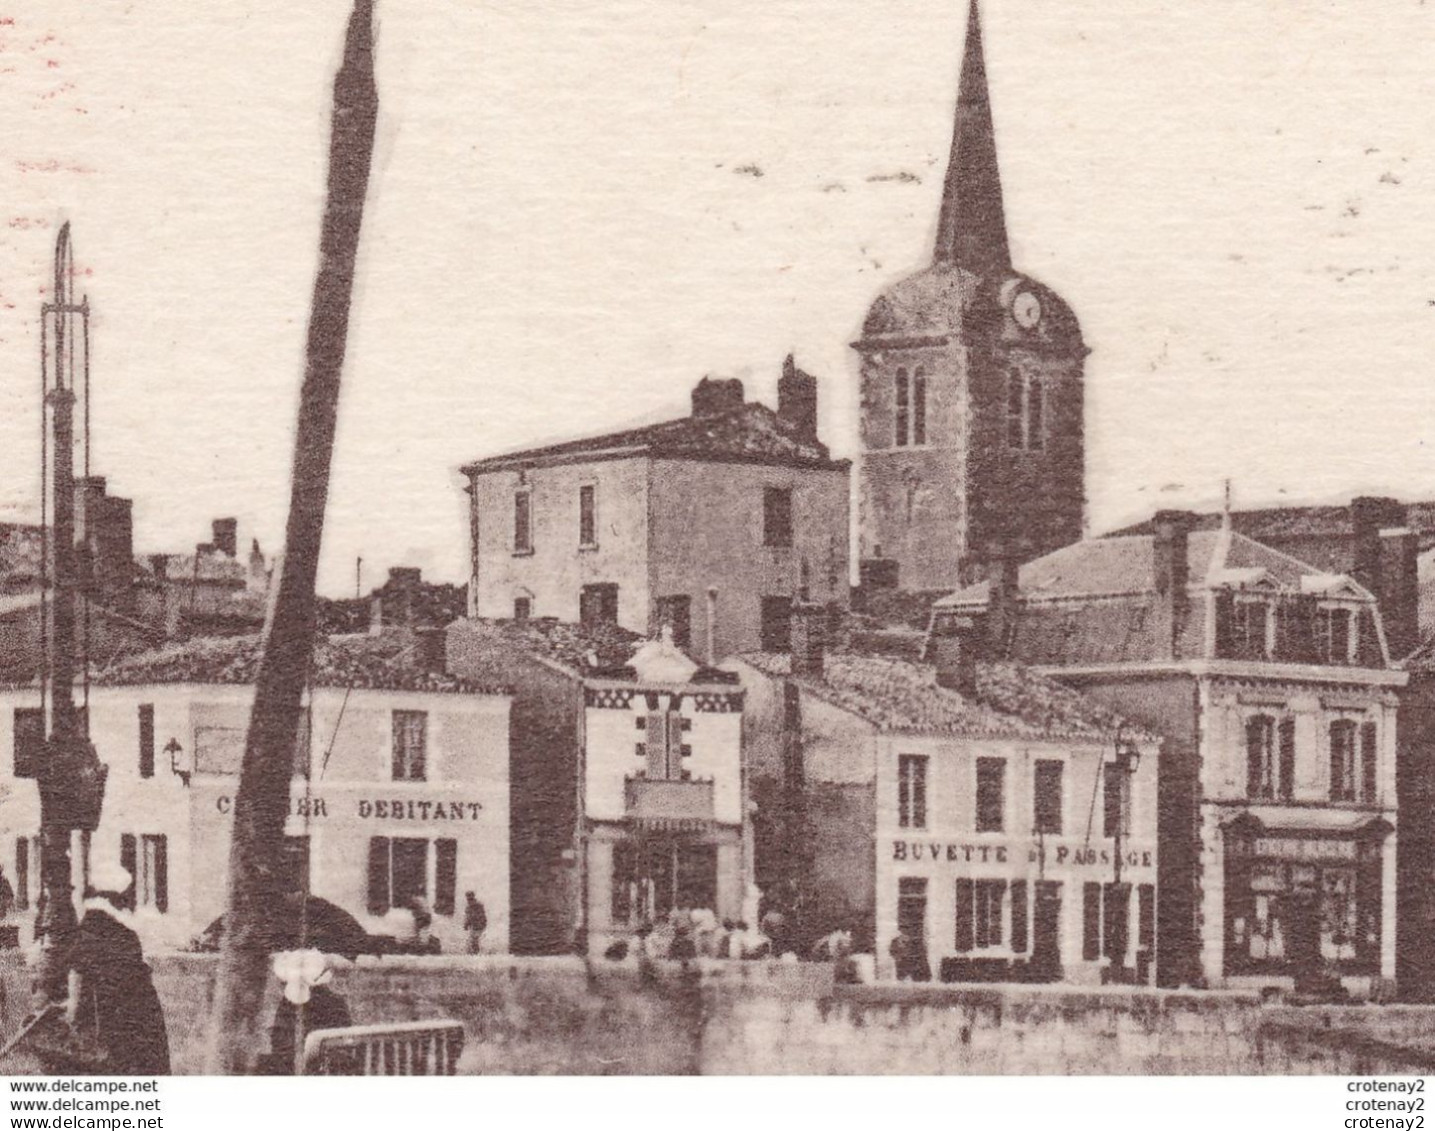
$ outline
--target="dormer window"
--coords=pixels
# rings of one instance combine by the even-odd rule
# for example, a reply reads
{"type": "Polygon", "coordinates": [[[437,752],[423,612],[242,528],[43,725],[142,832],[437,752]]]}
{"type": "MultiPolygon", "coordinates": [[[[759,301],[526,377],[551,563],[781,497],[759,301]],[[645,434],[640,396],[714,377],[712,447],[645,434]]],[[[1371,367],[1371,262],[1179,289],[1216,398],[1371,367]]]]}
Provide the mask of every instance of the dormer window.
{"type": "Polygon", "coordinates": [[[1271,619],[1269,605],[1263,600],[1237,598],[1232,607],[1232,642],[1236,657],[1243,659],[1267,659],[1270,651],[1269,635],[1271,619]]]}
{"type": "Polygon", "coordinates": [[[1321,606],[1316,611],[1314,630],[1316,652],[1320,662],[1331,664],[1350,664],[1357,653],[1358,640],[1357,621],[1352,610],[1340,607],[1321,606]]]}

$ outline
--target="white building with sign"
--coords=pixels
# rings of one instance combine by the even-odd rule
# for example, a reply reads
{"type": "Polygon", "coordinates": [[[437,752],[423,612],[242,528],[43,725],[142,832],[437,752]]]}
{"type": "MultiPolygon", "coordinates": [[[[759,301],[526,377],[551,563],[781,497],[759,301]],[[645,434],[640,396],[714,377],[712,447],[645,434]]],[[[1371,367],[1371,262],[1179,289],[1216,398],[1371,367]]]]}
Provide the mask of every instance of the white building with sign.
{"type": "MultiPolygon", "coordinates": [[[[433,912],[432,933],[446,953],[466,950],[465,894],[472,890],[487,912],[483,951],[506,951],[509,931],[508,695],[442,672],[442,637],[389,632],[379,636],[335,637],[319,644],[302,745],[296,756],[284,847],[287,887],[311,892],[352,914],[370,931],[383,934],[388,912],[420,901],[433,912]]],[[[134,920],[147,950],[184,948],[223,912],[232,815],[258,657],[256,637],[193,641],[122,660],[97,676],[89,691],[89,734],[109,772],[101,826],[90,836],[91,852],[103,841],[131,865],[136,878],[134,920]]],[[[39,886],[39,804],[34,782],[15,775],[12,762],[0,774],[0,857],[15,888],[23,941],[30,938],[39,886]]],[[[8,730],[23,772],[40,700],[36,688],[0,692],[0,727],[8,730]]]]}
{"type": "Polygon", "coordinates": [[[836,929],[849,929],[860,949],[874,948],[881,972],[921,977],[897,962],[893,939],[933,978],[950,981],[1148,981],[1154,970],[1157,744],[1103,707],[1013,664],[929,665],[892,657],[799,650],[794,654],[752,654],[733,662],[748,693],[746,745],[753,796],[758,885],[779,905],[785,890],[802,921],[799,931],[808,941],[836,929]]]}

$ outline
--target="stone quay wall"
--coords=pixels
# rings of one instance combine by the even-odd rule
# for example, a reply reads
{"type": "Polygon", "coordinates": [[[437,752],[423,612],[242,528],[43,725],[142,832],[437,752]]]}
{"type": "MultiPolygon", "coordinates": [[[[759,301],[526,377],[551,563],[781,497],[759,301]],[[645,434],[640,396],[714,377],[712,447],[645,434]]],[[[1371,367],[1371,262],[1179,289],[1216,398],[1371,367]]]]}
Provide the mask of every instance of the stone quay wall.
{"type": "MultiPolygon", "coordinates": [[[[1374,1074],[1435,1072],[1435,1007],[1367,1005],[1300,1007],[1261,1003],[1255,996],[1232,993],[1043,987],[966,987],[900,984],[836,986],[826,965],[742,962],[663,963],[643,972],[631,964],[590,963],[574,958],[445,957],[368,959],[337,973],[333,986],[346,1000],[357,1025],[448,1017],[463,1021],[467,1036],[459,1072],[475,1074],[1374,1074]]],[[[156,984],[166,1009],[175,1072],[201,1073],[217,963],[212,955],[171,955],[154,959],[156,984]]],[[[0,961],[0,1037],[13,1036],[26,1013],[31,972],[15,959],[0,961]]],[[[20,1050],[0,1064],[3,1075],[40,1071],[20,1050]]],[[[278,982],[271,986],[271,1006],[277,1002],[278,982]]]]}

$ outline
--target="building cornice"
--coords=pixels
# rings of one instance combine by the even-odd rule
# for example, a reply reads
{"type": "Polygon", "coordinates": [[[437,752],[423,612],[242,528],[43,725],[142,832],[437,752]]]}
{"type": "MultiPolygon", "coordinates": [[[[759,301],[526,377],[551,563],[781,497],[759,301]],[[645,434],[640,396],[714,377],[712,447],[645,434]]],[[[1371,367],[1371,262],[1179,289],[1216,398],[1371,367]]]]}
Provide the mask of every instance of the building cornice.
{"type": "Polygon", "coordinates": [[[1360,686],[1403,687],[1408,683],[1408,673],[1398,670],[1229,660],[1192,659],[1173,661],[1144,661],[1062,666],[1032,665],[1032,669],[1040,674],[1059,679],[1120,675],[1143,676],[1188,676],[1198,678],[1226,678],[1248,681],[1360,686]]]}

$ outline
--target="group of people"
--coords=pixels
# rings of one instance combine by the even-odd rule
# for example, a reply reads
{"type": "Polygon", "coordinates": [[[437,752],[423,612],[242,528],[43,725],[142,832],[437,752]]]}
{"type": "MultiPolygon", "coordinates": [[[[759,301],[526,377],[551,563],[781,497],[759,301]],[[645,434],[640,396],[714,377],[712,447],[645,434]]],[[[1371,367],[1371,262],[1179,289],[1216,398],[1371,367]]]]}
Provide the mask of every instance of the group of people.
{"type": "MultiPolygon", "coordinates": [[[[675,909],[656,923],[643,923],[636,931],[636,950],[640,957],[680,961],[699,958],[738,959],[757,959],[776,955],[772,936],[761,929],[753,929],[745,920],[719,919],[710,909],[675,909]]],[[[621,941],[612,945],[605,954],[609,959],[620,960],[629,954],[629,946],[621,941]]]]}

